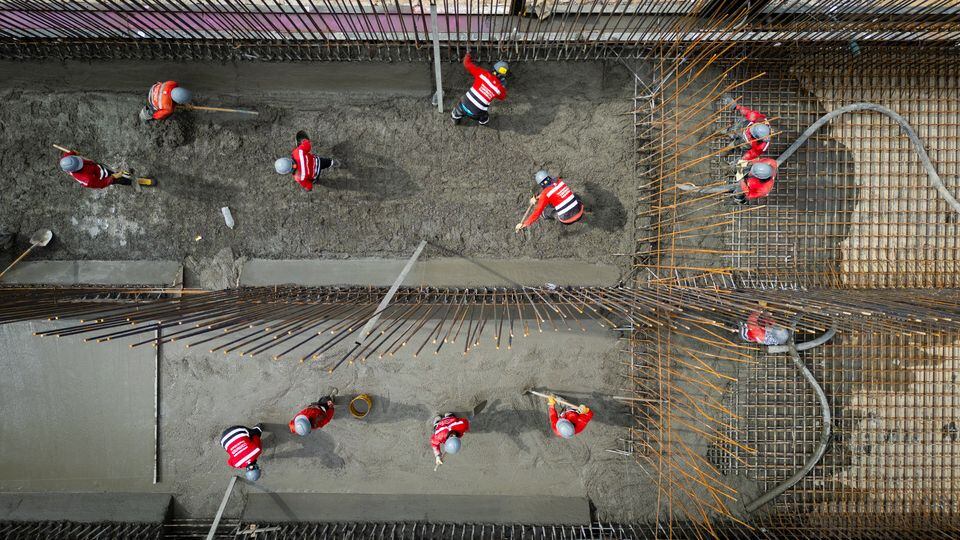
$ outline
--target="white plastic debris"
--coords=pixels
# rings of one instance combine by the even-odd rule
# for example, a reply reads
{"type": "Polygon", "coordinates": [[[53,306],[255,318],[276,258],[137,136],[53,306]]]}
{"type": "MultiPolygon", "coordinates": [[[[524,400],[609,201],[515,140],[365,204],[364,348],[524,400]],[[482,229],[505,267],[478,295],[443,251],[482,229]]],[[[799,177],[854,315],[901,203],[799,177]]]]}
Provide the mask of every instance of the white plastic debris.
{"type": "Polygon", "coordinates": [[[229,207],[224,207],[220,208],[222,213],[226,224],[230,229],[233,229],[235,225],[235,222],[229,207]]]}

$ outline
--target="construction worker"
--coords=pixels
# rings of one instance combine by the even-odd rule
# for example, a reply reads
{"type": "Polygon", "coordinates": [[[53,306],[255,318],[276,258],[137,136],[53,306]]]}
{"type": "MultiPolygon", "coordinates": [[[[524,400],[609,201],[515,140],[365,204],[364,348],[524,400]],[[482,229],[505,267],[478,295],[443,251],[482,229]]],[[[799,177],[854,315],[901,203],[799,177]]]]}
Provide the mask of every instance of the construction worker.
{"type": "Polygon", "coordinates": [[[77,181],[85,187],[93,189],[102,189],[115,184],[130,186],[133,180],[123,172],[114,172],[102,164],[79,157],[74,151],[64,152],[59,162],[59,166],[63,171],[68,173],[77,181]]]}
{"type": "Polygon", "coordinates": [[[334,417],[334,402],[331,396],[324,396],[316,402],[310,404],[299,412],[289,423],[289,428],[291,432],[300,436],[306,436],[314,429],[319,429],[326,425],[334,417]]]}
{"type": "Polygon", "coordinates": [[[434,432],[430,440],[435,458],[436,466],[443,465],[441,446],[446,453],[455,454],[460,450],[462,437],[469,429],[469,419],[459,417],[452,413],[446,413],[442,417],[438,415],[433,419],[434,432]]]}
{"type": "Polygon", "coordinates": [[[177,82],[171,80],[169,81],[155,83],[148,92],[148,96],[147,103],[140,112],[139,116],[142,121],[147,122],[153,120],[162,120],[172,115],[175,110],[177,104],[188,104],[192,96],[190,91],[179,86],[177,82]]]}
{"type": "Polygon", "coordinates": [[[731,137],[745,140],[751,147],[741,156],[741,161],[751,161],[760,157],[765,153],[771,142],[771,128],[766,116],[759,112],[737,104],[732,98],[726,97],[723,102],[727,105],[734,105],[736,110],[742,115],[743,119],[735,123],[732,129],[731,137]]]}
{"type": "Polygon", "coordinates": [[[339,161],[332,159],[318,156],[311,153],[312,145],[308,135],[303,131],[299,131],[296,136],[297,146],[292,152],[292,158],[280,158],[275,161],[275,169],[278,174],[293,174],[293,179],[307,191],[312,191],[314,183],[319,177],[323,170],[339,167],[339,161]]]}
{"type": "Polygon", "coordinates": [[[778,167],[777,161],[771,158],[760,158],[750,161],[741,160],[738,164],[737,178],[739,182],[740,193],[733,196],[738,203],[743,204],[748,200],[753,200],[765,197],[771,192],[777,175],[778,167]]]}
{"type": "Polygon", "coordinates": [[[541,215],[547,218],[554,218],[562,224],[567,225],[577,222],[583,217],[584,208],[582,203],[561,178],[552,178],[546,170],[540,170],[535,174],[535,179],[541,189],[539,195],[530,199],[530,206],[536,205],[532,213],[523,221],[514,227],[517,232],[531,225],[539,219],[541,215]]]}
{"type": "Polygon", "coordinates": [[[262,426],[258,424],[252,428],[238,425],[227,428],[221,435],[220,443],[228,455],[227,463],[232,467],[245,470],[245,478],[253,483],[261,477],[261,469],[257,462],[262,450],[261,446],[262,426]]]}
{"type": "Polygon", "coordinates": [[[486,125],[489,121],[489,107],[493,99],[504,100],[507,94],[505,83],[509,68],[507,62],[501,60],[494,64],[492,73],[479,67],[472,62],[471,56],[469,52],[465,55],[463,63],[465,68],[474,78],[473,84],[462,99],[451,111],[451,115],[455,124],[459,124],[462,118],[466,116],[475,120],[481,125],[486,125]]]}
{"type": "Polygon", "coordinates": [[[593,416],[593,412],[586,405],[582,404],[576,408],[565,406],[563,411],[558,415],[556,408],[557,400],[555,396],[551,396],[548,400],[548,408],[551,427],[556,436],[563,438],[568,439],[583,431],[593,416]]]}
{"type": "MultiPolygon", "coordinates": [[[[777,324],[771,315],[761,309],[753,312],[748,317],[746,323],[741,322],[739,326],[741,338],[746,341],[770,346],[777,345],[784,345],[789,341],[791,333],[790,330],[777,324]]],[[[761,307],[766,307],[766,302],[761,302],[761,307]]]]}

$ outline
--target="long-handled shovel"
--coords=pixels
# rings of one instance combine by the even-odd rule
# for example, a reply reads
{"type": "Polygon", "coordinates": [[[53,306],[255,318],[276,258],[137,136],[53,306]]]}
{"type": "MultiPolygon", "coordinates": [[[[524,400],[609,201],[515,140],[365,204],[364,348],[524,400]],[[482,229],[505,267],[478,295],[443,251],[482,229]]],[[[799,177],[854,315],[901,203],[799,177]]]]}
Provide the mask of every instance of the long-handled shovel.
{"type": "MultiPolygon", "coordinates": [[[[153,187],[157,186],[156,180],[149,178],[134,176],[131,171],[118,171],[116,174],[122,177],[128,178],[136,182],[138,186],[153,187]]],[[[70,149],[56,144],[51,145],[57,149],[64,152],[72,152],[70,149]]],[[[88,159],[78,153],[74,152],[74,154],[83,159],[88,159]]]]}
{"type": "Polygon", "coordinates": [[[216,107],[195,105],[186,104],[184,105],[177,105],[178,108],[186,110],[194,110],[216,112],[238,113],[243,114],[257,115],[260,113],[256,111],[237,109],[216,107]]]}
{"type": "Polygon", "coordinates": [[[34,248],[38,246],[43,247],[47,245],[53,237],[53,232],[47,229],[42,229],[35,232],[29,239],[31,246],[26,250],[5,269],[0,274],[0,279],[4,275],[20,261],[26,257],[34,248]]]}

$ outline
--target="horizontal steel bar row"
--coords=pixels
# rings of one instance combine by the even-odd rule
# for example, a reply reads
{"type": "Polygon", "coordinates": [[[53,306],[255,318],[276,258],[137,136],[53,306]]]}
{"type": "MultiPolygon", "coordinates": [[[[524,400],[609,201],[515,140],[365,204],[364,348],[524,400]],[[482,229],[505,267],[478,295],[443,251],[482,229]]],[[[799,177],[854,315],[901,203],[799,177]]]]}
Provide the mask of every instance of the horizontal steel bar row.
{"type": "Polygon", "coordinates": [[[689,2],[658,0],[475,0],[438,2],[437,29],[433,30],[428,2],[413,0],[345,2],[341,0],[220,0],[200,4],[175,0],[68,2],[20,0],[0,0],[0,55],[11,59],[56,56],[66,58],[159,57],[174,50],[179,58],[195,58],[198,50],[217,58],[275,60],[372,58],[427,59],[434,33],[442,43],[445,58],[461,58],[466,50],[490,47],[507,59],[574,59],[622,57],[621,49],[645,44],[712,41],[755,43],[814,41],[920,41],[948,43],[960,38],[960,16],[953,0],[934,0],[920,4],[907,0],[789,0],[752,4],[722,0],[696,0],[689,2]]]}

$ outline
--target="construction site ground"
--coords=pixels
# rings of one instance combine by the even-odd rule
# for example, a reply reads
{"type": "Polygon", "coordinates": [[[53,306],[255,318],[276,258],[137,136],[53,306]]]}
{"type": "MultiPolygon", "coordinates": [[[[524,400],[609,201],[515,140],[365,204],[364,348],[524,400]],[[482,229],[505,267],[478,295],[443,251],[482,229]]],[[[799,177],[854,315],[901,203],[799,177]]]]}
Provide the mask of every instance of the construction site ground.
{"type": "MultiPolygon", "coordinates": [[[[460,65],[444,65],[445,113],[431,107],[432,73],[426,64],[294,64],[280,65],[158,64],[114,63],[0,64],[0,168],[17,173],[0,177],[0,226],[17,232],[20,249],[34,228],[52,228],[55,242],[30,258],[184,261],[189,285],[220,286],[238,258],[290,259],[407,258],[421,239],[430,242],[422,257],[478,257],[490,259],[572,259],[628,270],[634,243],[635,174],[633,164],[632,75],[617,63],[513,65],[508,102],[494,104],[491,127],[453,126],[448,110],[471,83],[460,65]],[[525,236],[513,232],[533,191],[533,173],[542,166],[563,176],[583,199],[589,212],[584,222],[568,227],[540,222],[525,236]],[[193,89],[198,103],[258,109],[258,117],[179,111],[170,122],[142,127],[136,117],[150,83],[174,77],[193,89]],[[159,188],[140,191],[120,186],[98,191],[84,189],[57,168],[55,144],[66,145],[103,162],[157,178],[159,188]],[[340,159],[344,167],[323,177],[311,194],[273,171],[273,160],[290,153],[298,129],[311,133],[318,153],[340,159]],[[231,207],[237,228],[225,227],[220,207],[231,207]]],[[[227,425],[265,423],[264,479],[243,492],[503,495],[587,497],[601,520],[631,521],[652,516],[657,487],[633,457],[615,453],[632,417],[610,397],[624,387],[617,335],[594,325],[587,332],[546,329],[498,351],[487,337],[466,356],[458,346],[412,358],[408,351],[361,365],[346,365],[331,375],[317,363],[226,356],[172,344],[161,349],[84,345],[71,338],[47,340],[30,335],[51,322],[0,326],[0,365],[17,376],[4,378],[0,400],[7,417],[0,425],[0,491],[154,491],[175,493],[178,516],[213,516],[231,471],[216,438],[227,425]],[[352,419],[341,401],[333,423],[305,440],[292,436],[285,426],[295,412],[334,386],[344,398],[363,392],[372,396],[375,408],[365,420],[352,419]],[[564,442],[548,431],[546,403],[522,394],[535,385],[590,404],[597,413],[587,436],[564,442]],[[435,473],[428,440],[434,413],[468,410],[486,400],[461,451],[435,473]],[[159,365],[159,483],[154,484],[154,364],[159,365]],[[69,459],[63,454],[62,436],[73,439],[69,459]]],[[[226,515],[238,515],[243,496],[232,499],[226,515]]],[[[346,343],[329,351],[325,359],[343,355],[346,343]]]]}
{"type": "Polygon", "coordinates": [[[185,260],[189,279],[226,247],[234,257],[277,259],[379,257],[407,257],[422,239],[432,244],[423,257],[568,258],[628,267],[633,244],[633,127],[629,114],[633,82],[627,70],[615,63],[560,63],[516,64],[508,82],[509,100],[493,104],[490,127],[454,126],[448,112],[472,82],[461,65],[443,65],[445,113],[431,107],[432,71],[427,64],[161,64],[112,62],[108,63],[1,63],[0,92],[5,105],[0,113],[0,167],[9,172],[0,181],[0,226],[18,232],[21,245],[35,228],[53,229],[56,241],[36,257],[67,259],[140,260],[185,260]],[[533,174],[542,167],[562,176],[583,199],[589,212],[584,221],[566,228],[542,222],[520,236],[513,231],[534,191],[533,174]],[[57,168],[59,155],[52,145],[63,145],[106,164],[158,179],[159,187],[139,192],[119,185],[103,190],[86,190],[57,168]],[[171,77],[194,91],[196,104],[256,109],[258,116],[179,110],[171,120],[143,127],[136,118],[151,83],[171,77]],[[289,177],[274,173],[273,160],[290,154],[300,129],[312,136],[316,153],[341,160],[342,168],[324,174],[311,193],[307,193],[289,177]],[[237,227],[228,229],[220,212],[224,205],[231,209],[237,227]]]}

